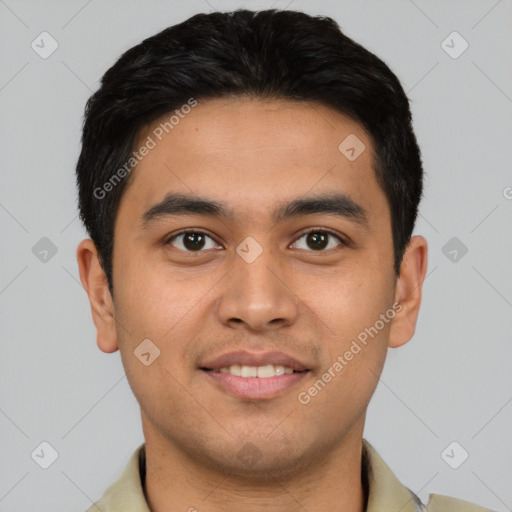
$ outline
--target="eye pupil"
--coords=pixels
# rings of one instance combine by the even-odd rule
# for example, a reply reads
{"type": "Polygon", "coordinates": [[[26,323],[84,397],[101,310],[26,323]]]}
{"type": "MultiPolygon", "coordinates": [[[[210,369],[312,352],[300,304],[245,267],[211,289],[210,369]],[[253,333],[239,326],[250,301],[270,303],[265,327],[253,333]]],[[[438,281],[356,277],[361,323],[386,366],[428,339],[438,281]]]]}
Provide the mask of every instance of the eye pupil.
{"type": "MultiPolygon", "coordinates": [[[[209,236],[201,232],[192,231],[188,232],[184,232],[178,237],[182,238],[182,244],[185,250],[189,252],[202,252],[206,244],[206,240],[209,236]]],[[[326,231],[319,230],[307,233],[300,238],[306,237],[305,238],[306,245],[311,249],[318,252],[323,251],[329,244],[329,237],[334,235],[326,231]]]]}
{"type": "Polygon", "coordinates": [[[320,250],[325,248],[328,244],[328,234],[320,232],[312,232],[307,235],[307,242],[310,247],[315,250],[320,250]]]}
{"type": "Polygon", "coordinates": [[[183,245],[189,250],[194,250],[203,249],[205,242],[205,238],[204,234],[200,233],[184,233],[183,240],[183,245]]]}

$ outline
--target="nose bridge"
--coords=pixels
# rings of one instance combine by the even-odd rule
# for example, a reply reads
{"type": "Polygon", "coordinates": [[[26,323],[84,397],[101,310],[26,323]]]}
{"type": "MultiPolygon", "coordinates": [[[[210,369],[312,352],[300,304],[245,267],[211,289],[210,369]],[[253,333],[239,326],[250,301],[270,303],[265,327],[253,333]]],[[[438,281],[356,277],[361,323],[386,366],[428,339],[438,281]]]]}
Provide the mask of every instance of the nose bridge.
{"type": "Polygon", "coordinates": [[[233,326],[242,324],[254,330],[274,329],[280,327],[289,325],[295,321],[297,314],[296,298],[284,282],[284,277],[280,271],[281,267],[274,251],[268,247],[264,247],[253,240],[246,240],[237,247],[237,253],[234,259],[232,270],[229,274],[225,290],[220,300],[218,311],[221,322],[233,326]]]}

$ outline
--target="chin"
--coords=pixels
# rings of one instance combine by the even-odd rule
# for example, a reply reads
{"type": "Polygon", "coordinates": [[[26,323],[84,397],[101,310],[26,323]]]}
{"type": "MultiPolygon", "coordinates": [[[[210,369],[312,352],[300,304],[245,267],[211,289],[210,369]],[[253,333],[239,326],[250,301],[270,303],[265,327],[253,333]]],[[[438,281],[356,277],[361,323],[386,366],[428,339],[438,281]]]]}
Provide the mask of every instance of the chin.
{"type": "Polygon", "coordinates": [[[231,436],[222,443],[217,442],[213,445],[193,443],[193,451],[190,455],[202,465],[221,474],[229,475],[230,479],[237,478],[241,483],[245,481],[253,486],[256,481],[262,484],[275,483],[276,479],[283,481],[296,476],[298,471],[308,468],[317,453],[314,442],[308,447],[302,446],[305,441],[303,437],[295,440],[292,436],[285,439],[269,439],[268,430],[265,434],[259,435],[255,434],[238,437],[240,442],[231,436]]]}

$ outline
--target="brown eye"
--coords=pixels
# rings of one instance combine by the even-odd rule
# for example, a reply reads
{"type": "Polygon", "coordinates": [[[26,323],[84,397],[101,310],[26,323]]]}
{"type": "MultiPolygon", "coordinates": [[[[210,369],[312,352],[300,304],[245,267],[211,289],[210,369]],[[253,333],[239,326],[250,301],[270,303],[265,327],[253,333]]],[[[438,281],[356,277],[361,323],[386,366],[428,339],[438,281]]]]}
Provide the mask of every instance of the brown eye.
{"type": "Polygon", "coordinates": [[[295,243],[296,248],[317,251],[323,251],[326,249],[331,249],[340,245],[345,245],[341,238],[328,231],[322,230],[314,230],[302,235],[295,243]],[[297,246],[303,238],[305,243],[301,244],[303,246],[297,246]],[[338,241],[338,243],[332,242],[332,240],[338,241]]]}
{"type": "Polygon", "coordinates": [[[166,243],[172,245],[178,249],[188,252],[200,252],[204,249],[213,249],[217,247],[216,242],[211,237],[204,233],[199,231],[189,231],[187,232],[183,232],[170,238],[166,243]]]}

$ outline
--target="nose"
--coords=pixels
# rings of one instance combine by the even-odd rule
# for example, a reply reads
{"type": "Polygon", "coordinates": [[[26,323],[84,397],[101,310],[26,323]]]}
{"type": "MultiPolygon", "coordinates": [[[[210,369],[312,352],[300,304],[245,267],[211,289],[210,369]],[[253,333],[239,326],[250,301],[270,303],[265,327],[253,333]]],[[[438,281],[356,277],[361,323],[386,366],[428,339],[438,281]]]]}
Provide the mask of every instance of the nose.
{"type": "Polygon", "coordinates": [[[224,281],[224,288],[218,304],[217,312],[219,319],[223,324],[236,329],[247,329],[254,332],[263,332],[290,326],[297,320],[299,299],[294,293],[286,279],[282,268],[269,250],[265,250],[254,262],[249,263],[239,256],[235,257],[234,266],[224,281]]]}

